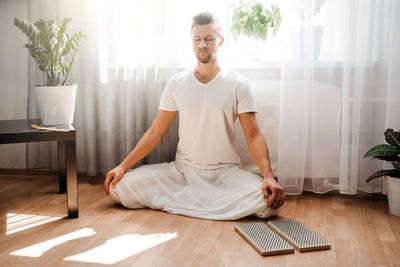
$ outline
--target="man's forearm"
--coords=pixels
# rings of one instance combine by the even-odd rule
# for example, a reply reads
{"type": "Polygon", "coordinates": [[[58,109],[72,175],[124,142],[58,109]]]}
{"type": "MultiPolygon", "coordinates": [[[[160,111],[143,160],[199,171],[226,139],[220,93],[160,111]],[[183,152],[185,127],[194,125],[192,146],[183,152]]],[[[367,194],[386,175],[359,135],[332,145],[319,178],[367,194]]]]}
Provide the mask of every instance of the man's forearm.
{"type": "Polygon", "coordinates": [[[163,135],[152,132],[150,128],[142,137],[137,144],[130,154],[121,162],[119,166],[121,166],[126,170],[134,165],[150,153],[158,144],[161,140],[163,135]]]}
{"type": "Polygon", "coordinates": [[[250,153],[260,170],[264,178],[274,178],[274,175],[272,171],[270,162],[269,153],[268,147],[265,139],[261,132],[257,132],[259,133],[251,137],[247,138],[247,143],[250,153]]]}

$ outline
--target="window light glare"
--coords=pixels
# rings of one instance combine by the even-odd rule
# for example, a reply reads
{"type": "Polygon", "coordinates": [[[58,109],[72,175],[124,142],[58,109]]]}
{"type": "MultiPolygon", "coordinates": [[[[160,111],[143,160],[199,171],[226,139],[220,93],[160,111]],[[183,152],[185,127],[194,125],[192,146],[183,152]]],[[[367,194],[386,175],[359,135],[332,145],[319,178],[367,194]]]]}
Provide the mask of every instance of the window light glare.
{"type": "Polygon", "coordinates": [[[7,216],[7,228],[6,235],[12,234],[17,232],[35,227],[39,225],[61,219],[63,217],[54,217],[38,215],[18,214],[12,213],[8,213],[7,216]]]}
{"type": "Polygon", "coordinates": [[[45,252],[56,246],[66,242],[72,240],[93,235],[97,233],[93,229],[89,228],[85,228],[80,230],[76,231],[45,241],[28,247],[15,251],[11,252],[10,255],[18,256],[35,257],[39,257],[45,252]]]}
{"type": "Polygon", "coordinates": [[[133,234],[129,234],[118,236],[114,238],[110,239],[103,244],[97,247],[82,253],[65,258],[64,260],[71,261],[75,261],[92,263],[107,264],[114,264],[118,262],[150,248],[177,237],[177,232],[173,233],[164,233],[145,235],[133,234]]]}

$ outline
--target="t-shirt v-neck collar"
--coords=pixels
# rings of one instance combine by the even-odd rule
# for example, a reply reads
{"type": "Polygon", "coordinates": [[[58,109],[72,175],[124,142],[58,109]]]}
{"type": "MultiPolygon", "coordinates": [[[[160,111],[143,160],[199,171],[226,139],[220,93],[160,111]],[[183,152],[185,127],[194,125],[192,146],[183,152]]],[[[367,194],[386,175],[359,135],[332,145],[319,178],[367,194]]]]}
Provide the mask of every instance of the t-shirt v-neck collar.
{"type": "Polygon", "coordinates": [[[221,74],[222,73],[222,69],[217,73],[213,79],[206,83],[203,83],[198,80],[195,76],[194,73],[194,69],[191,70],[191,74],[192,78],[196,81],[195,82],[201,86],[208,86],[214,82],[221,74]]]}

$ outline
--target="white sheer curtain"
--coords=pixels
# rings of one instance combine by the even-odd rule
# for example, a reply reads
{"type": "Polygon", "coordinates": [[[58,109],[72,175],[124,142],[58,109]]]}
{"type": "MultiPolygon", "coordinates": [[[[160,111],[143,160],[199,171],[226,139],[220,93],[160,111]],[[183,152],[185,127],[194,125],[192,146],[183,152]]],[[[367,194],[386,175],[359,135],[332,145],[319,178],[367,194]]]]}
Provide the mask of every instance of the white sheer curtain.
{"type": "Polygon", "coordinates": [[[343,193],[355,193],[359,190],[367,192],[385,192],[381,178],[365,185],[364,180],[375,171],[383,167],[381,161],[362,158],[364,153],[373,146],[384,142],[383,132],[387,128],[400,129],[399,63],[400,59],[399,32],[400,19],[398,15],[400,11],[399,1],[383,0],[299,0],[287,2],[284,9],[287,26],[287,36],[284,60],[282,70],[278,165],[279,181],[288,194],[300,194],[305,190],[321,193],[336,189],[343,193]]]}
{"type": "MultiPolygon", "coordinates": [[[[151,124],[158,110],[159,99],[165,84],[169,77],[177,71],[176,31],[173,26],[176,18],[174,1],[150,0],[142,1],[112,0],[98,1],[100,0],[71,1],[37,0],[28,2],[28,18],[33,21],[39,18],[61,20],[65,17],[72,17],[72,22],[67,29],[71,32],[80,31],[89,36],[81,42],[81,49],[78,55],[79,59],[73,65],[69,81],[78,84],[77,100],[73,125],[77,130],[77,171],[93,175],[99,173],[104,174],[119,163],[131,150],[151,124]]],[[[28,168],[45,167],[57,168],[57,156],[56,143],[36,143],[28,145],[28,168]]],[[[173,125],[160,144],[145,160],[149,163],[173,160],[176,151],[177,137],[177,121],[173,125]]],[[[43,77],[30,57],[29,72],[28,118],[38,117],[37,108],[31,87],[43,77]]],[[[145,163],[144,159],[139,165],[145,163]]]]}

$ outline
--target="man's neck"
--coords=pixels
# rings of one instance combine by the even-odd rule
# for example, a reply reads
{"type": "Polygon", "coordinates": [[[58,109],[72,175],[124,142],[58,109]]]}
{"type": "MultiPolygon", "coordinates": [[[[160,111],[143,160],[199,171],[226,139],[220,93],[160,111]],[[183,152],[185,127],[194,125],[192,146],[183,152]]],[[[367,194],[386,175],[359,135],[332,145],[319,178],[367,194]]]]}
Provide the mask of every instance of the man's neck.
{"type": "Polygon", "coordinates": [[[221,69],[218,64],[217,60],[213,60],[206,64],[204,64],[199,61],[198,60],[194,71],[198,73],[200,76],[207,77],[216,75],[221,69]]]}

